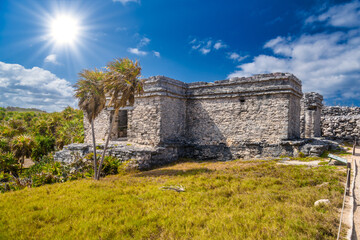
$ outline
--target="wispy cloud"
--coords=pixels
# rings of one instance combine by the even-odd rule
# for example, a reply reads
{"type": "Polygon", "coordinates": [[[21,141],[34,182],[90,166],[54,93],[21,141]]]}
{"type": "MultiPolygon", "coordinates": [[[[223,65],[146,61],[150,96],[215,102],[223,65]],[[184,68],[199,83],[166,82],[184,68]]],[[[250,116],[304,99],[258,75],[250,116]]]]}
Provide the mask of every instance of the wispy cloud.
{"type": "Polygon", "coordinates": [[[59,111],[69,105],[75,108],[77,104],[73,96],[74,90],[69,81],[60,78],[51,72],[38,67],[35,67],[28,69],[18,64],[12,64],[0,62],[0,106],[8,106],[33,107],[39,108],[48,111],[59,111]]]}
{"type": "Polygon", "coordinates": [[[153,52],[154,56],[158,57],[159,59],[160,57],[160,52],[154,51],[153,52]]]}
{"type": "Polygon", "coordinates": [[[213,49],[218,50],[222,48],[226,48],[228,46],[220,40],[214,41],[211,39],[199,40],[195,38],[188,43],[191,45],[191,49],[196,50],[198,50],[201,54],[206,55],[212,51],[213,49]]]}
{"type": "Polygon", "coordinates": [[[320,15],[315,15],[308,17],[304,22],[308,24],[319,22],[324,22],[328,25],[336,27],[346,27],[350,28],[355,27],[360,27],[360,1],[351,1],[353,2],[336,5],[326,10],[320,15]]]}
{"type": "MultiPolygon", "coordinates": [[[[145,56],[152,52],[153,54],[153,56],[160,58],[160,52],[156,51],[152,50],[154,51],[149,50],[147,51],[143,50],[144,47],[146,50],[146,46],[148,46],[151,41],[151,39],[147,37],[142,37],[139,41],[139,42],[135,48],[128,48],[128,52],[129,52],[138,56],[145,56]]],[[[139,34],[136,34],[136,37],[139,37],[139,34]]]]}
{"type": "Polygon", "coordinates": [[[117,27],[116,29],[115,27],[115,32],[118,32],[125,31],[128,29],[125,27],[117,27]]]}
{"type": "Polygon", "coordinates": [[[282,17],[279,16],[274,19],[266,23],[266,25],[272,25],[282,21],[283,20],[282,17]]]}
{"type": "Polygon", "coordinates": [[[140,0],[113,0],[113,2],[120,2],[124,5],[130,2],[139,3],[140,3],[140,0]]]}
{"type": "Polygon", "coordinates": [[[136,55],[141,56],[145,56],[149,53],[148,52],[140,50],[137,48],[128,48],[128,52],[129,52],[136,55]]]}
{"type": "Polygon", "coordinates": [[[138,45],[136,46],[139,48],[146,46],[150,43],[151,40],[149,38],[145,37],[143,37],[140,41],[138,45]]]}
{"type": "Polygon", "coordinates": [[[208,55],[206,54],[210,53],[211,49],[207,48],[202,48],[199,50],[203,55],[208,55]]]}
{"type": "Polygon", "coordinates": [[[56,65],[60,63],[57,61],[57,57],[56,54],[51,54],[47,56],[44,60],[45,63],[49,63],[56,64],[56,65]]]}
{"type": "Polygon", "coordinates": [[[214,45],[213,47],[217,50],[221,49],[222,48],[227,48],[227,45],[223,43],[221,42],[223,41],[217,41],[214,45]]]}
{"type": "MultiPolygon", "coordinates": [[[[303,81],[303,92],[312,91],[317,91],[323,94],[327,99],[340,99],[344,100],[352,98],[360,98],[360,24],[356,29],[353,15],[348,18],[347,14],[351,15],[354,7],[358,6],[359,2],[355,1],[347,4],[333,6],[324,13],[312,16],[311,19],[319,21],[328,26],[331,25],[335,27],[350,27],[341,31],[329,31],[313,34],[305,33],[297,37],[285,37],[279,36],[267,42],[263,47],[271,50],[274,55],[259,55],[253,58],[251,62],[239,65],[237,70],[230,74],[229,77],[244,76],[248,76],[259,73],[278,72],[276,71],[293,73],[303,81]],[[342,21],[339,13],[343,13],[342,21]]],[[[309,20],[305,22],[308,24],[309,20]]]]}
{"type": "Polygon", "coordinates": [[[240,62],[245,59],[249,57],[248,55],[244,56],[242,56],[235,52],[229,52],[228,54],[228,58],[235,61],[240,62]]]}

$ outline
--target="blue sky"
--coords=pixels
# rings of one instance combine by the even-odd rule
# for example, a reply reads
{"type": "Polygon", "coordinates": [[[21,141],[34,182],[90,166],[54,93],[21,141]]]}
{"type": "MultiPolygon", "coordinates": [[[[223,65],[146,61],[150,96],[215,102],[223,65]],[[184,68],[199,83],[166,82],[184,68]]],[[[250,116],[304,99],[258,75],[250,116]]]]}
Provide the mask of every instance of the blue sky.
{"type": "Polygon", "coordinates": [[[142,76],[163,75],[186,82],[219,80],[239,76],[250,76],[254,74],[282,71],[294,73],[303,83],[303,92],[316,91],[323,94],[327,105],[360,105],[360,1],[322,1],[306,0],[292,1],[278,0],[246,1],[224,0],[220,1],[210,0],[89,0],[85,1],[0,0],[0,106],[36,107],[48,111],[58,111],[69,105],[75,107],[72,85],[76,82],[78,73],[83,69],[100,68],[113,59],[119,57],[126,57],[139,60],[143,69],[142,76]],[[59,43],[53,33],[54,22],[64,16],[71,18],[76,24],[76,36],[68,43],[59,43]]]}

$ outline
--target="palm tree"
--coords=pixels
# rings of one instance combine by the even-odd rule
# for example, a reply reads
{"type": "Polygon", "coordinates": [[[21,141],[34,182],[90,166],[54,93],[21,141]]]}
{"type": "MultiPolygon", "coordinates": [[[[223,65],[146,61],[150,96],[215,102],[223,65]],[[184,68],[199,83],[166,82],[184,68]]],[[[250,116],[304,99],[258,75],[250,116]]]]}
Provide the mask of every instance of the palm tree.
{"type": "Polygon", "coordinates": [[[30,157],[32,152],[32,149],[35,145],[34,139],[31,136],[27,135],[19,135],[14,138],[11,143],[11,149],[14,155],[20,162],[20,172],[22,172],[23,165],[24,163],[25,157],[30,157]]]}
{"type": "Polygon", "coordinates": [[[92,137],[94,153],[94,179],[98,179],[97,176],[97,166],[96,145],[94,127],[94,120],[105,107],[106,100],[103,86],[102,82],[105,75],[105,73],[96,69],[94,70],[83,70],[79,75],[79,79],[75,85],[75,97],[79,99],[79,108],[83,110],[86,114],[87,119],[91,123],[92,133],[92,137]]]}
{"type": "Polygon", "coordinates": [[[98,180],[100,177],[100,173],[105,156],[105,155],[111,135],[116,116],[118,116],[119,110],[121,107],[125,107],[128,103],[132,106],[135,100],[135,95],[142,94],[143,92],[143,81],[139,79],[141,72],[141,67],[138,61],[133,62],[133,61],[127,58],[119,58],[107,64],[107,70],[108,68],[107,76],[103,81],[105,93],[110,97],[108,107],[113,107],[114,109],[111,122],[109,127],[104,149],[98,170],[98,180]]]}

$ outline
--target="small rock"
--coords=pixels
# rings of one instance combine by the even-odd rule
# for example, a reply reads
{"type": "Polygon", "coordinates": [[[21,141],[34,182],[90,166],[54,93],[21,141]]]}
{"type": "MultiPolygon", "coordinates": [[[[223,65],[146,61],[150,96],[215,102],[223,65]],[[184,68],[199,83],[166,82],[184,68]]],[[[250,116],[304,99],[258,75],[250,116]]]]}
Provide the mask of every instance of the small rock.
{"type": "Polygon", "coordinates": [[[330,204],[330,200],[328,199],[319,199],[321,200],[317,200],[314,204],[314,206],[326,205],[330,204]]]}
{"type": "Polygon", "coordinates": [[[318,187],[325,187],[329,185],[329,182],[325,182],[323,183],[316,186],[318,187]]]}

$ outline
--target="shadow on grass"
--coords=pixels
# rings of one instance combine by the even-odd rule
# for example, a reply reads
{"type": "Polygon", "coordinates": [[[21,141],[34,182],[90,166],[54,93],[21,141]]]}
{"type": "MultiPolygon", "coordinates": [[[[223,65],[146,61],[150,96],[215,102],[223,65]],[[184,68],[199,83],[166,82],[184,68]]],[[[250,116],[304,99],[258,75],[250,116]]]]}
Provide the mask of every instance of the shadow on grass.
{"type": "Polygon", "coordinates": [[[204,173],[210,173],[214,171],[207,168],[196,168],[192,169],[185,170],[165,169],[157,169],[139,173],[134,175],[134,177],[149,177],[168,176],[191,176],[204,173]]]}

